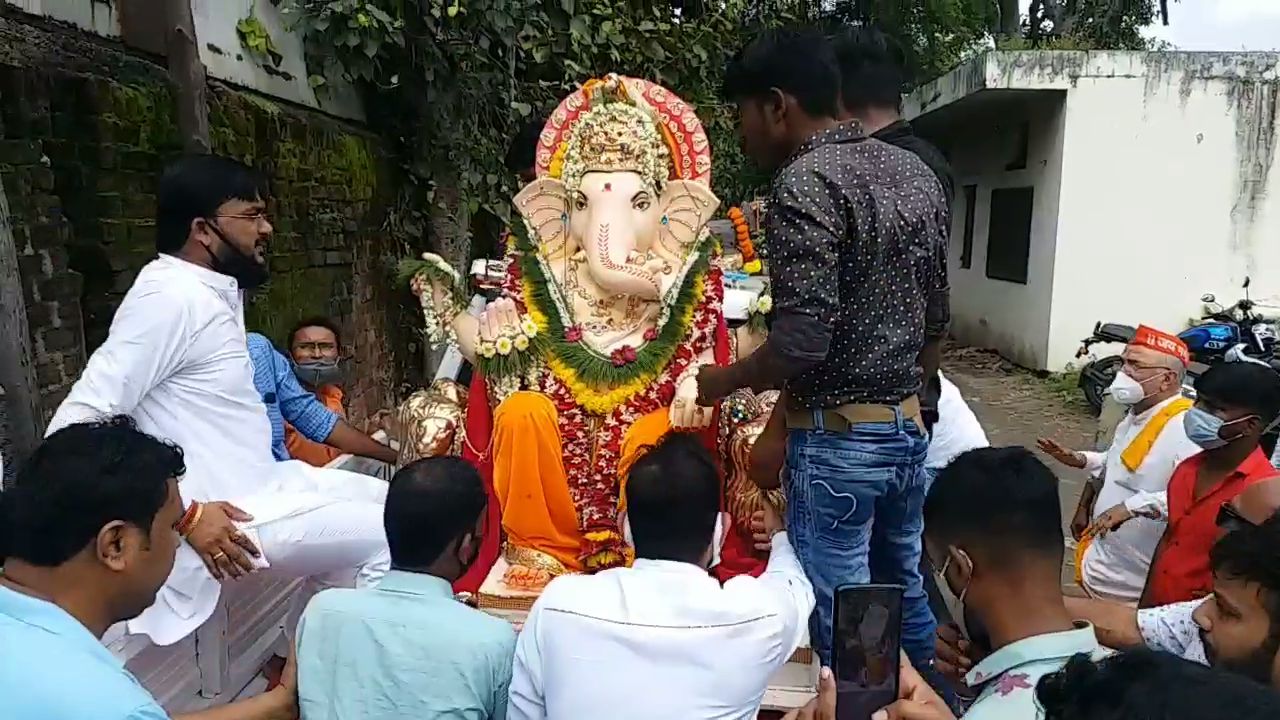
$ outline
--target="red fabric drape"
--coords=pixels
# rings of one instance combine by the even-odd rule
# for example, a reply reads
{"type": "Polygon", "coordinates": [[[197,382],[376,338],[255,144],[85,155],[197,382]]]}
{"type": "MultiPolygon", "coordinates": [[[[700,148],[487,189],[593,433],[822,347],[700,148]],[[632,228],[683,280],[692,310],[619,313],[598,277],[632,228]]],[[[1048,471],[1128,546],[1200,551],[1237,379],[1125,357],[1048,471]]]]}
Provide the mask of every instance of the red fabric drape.
{"type": "Polygon", "coordinates": [[[454,592],[477,592],[498,558],[501,547],[501,512],[494,488],[492,460],[489,452],[492,433],[492,416],[487,397],[487,386],[480,370],[474,369],[468,396],[465,429],[469,442],[464,443],[462,457],[474,465],[483,479],[488,500],[480,552],[470,569],[454,583],[454,592]],[[484,457],[478,456],[477,451],[486,453],[484,457]]]}

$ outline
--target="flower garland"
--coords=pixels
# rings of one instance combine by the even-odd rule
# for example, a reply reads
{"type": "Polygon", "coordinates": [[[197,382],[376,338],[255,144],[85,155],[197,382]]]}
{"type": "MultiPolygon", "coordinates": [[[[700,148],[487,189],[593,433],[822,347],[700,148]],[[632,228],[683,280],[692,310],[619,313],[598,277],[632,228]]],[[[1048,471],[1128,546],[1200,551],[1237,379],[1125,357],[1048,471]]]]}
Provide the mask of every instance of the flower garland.
{"type": "Polygon", "coordinates": [[[457,341],[452,325],[453,320],[466,308],[469,300],[465,292],[460,274],[440,256],[432,253],[423,253],[420,259],[404,259],[399,266],[397,275],[399,283],[408,283],[413,292],[417,296],[424,315],[424,333],[429,343],[436,346],[457,341]],[[443,286],[448,290],[442,300],[444,308],[437,308],[433,296],[433,286],[443,286]]]}
{"type": "Polygon", "coordinates": [[[707,276],[710,265],[707,244],[695,250],[696,255],[669,307],[669,320],[646,333],[646,343],[640,348],[626,346],[609,355],[601,354],[583,342],[581,327],[568,324],[552,298],[551,279],[547,277],[528,239],[528,230],[517,225],[513,230],[520,267],[519,282],[508,287],[508,294],[519,299],[538,328],[542,355],[551,371],[571,388],[576,402],[595,414],[606,414],[651,384],[670,362],[680,341],[686,336],[694,320],[694,310],[704,299],[707,289],[707,276]]]}
{"type": "MultiPolygon", "coordinates": [[[[674,298],[668,321],[650,331],[645,345],[620,359],[599,353],[583,344],[582,328],[567,324],[552,295],[551,281],[530,243],[528,228],[517,224],[512,228],[508,275],[503,290],[537,326],[542,364],[521,379],[529,389],[545,394],[555,404],[565,472],[583,540],[580,557],[585,567],[593,571],[624,564],[626,547],[617,528],[619,463],[626,434],[639,418],[670,406],[675,394],[676,381],[690,369],[702,352],[714,347],[714,333],[722,313],[723,281],[719,270],[709,264],[709,243],[700,249],[674,298]]],[[[508,392],[511,379],[490,378],[490,395],[508,392]]]]}
{"type": "Polygon", "coordinates": [[[597,570],[622,564],[626,549],[617,527],[618,482],[623,443],[627,433],[637,420],[652,412],[668,407],[674,399],[677,380],[688,372],[701,353],[713,347],[715,329],[719,321],[723,296],[723,286],[718,269],[712,268],[706,274],[704,294],[692,311],[685,336],[676,343],[669,361],[647,385],[603,415],[592,411],[579,401],[578,392],[556,372],[544,373],[539,389],[551,398],[558,411],[558,423],[563,451],[563,461],[571,496],[579,515],[579,528],[583,535],[582,561],[588,570],[597,570]]]}
{"type": "Polygon", "coordinates": [[[734,227],[738,247],[743,259],[743,271],[752,275],[759,275],[763,269],[762,263],[757,254],[750,236],[750,229],[741,208],[735,206],[728,209],[728,216],[734,227]]]}

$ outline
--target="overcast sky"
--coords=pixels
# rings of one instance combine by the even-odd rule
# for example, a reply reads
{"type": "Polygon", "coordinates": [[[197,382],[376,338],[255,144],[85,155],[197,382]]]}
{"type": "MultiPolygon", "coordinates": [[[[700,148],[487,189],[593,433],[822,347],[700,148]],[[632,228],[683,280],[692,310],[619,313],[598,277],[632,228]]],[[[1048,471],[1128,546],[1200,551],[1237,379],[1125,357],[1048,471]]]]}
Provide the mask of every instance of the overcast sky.
{"type": "MultiPolygon", "coordinates": [[[[1170,0],[1170,26],[1155,25],[1148,31],[1151,36],[1168,41],[1178,49],[1196,51],[1221,50],[1280,50],[1280,0],[1170,0]]],[[[1024,12],[1030,0],[1023,0],[1022,4],[1024,12]]]]}

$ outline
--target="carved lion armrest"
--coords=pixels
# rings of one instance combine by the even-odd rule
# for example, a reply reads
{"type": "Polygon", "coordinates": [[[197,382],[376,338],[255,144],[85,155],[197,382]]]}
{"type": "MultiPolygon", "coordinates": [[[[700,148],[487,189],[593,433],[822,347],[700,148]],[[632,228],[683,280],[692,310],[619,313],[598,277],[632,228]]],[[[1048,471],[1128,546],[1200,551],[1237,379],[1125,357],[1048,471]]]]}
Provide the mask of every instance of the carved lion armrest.
{"type": "Polygon", "coordinates": [[[446,455],[460,455],[465,432],[467,390],[454,381],[442,379],[436,381],[427,389],[415,392],[400,405],[397,414],[396,428],[399,436],[399,463],[400,467],[422,458],[446,455]]]}
{"type": "Polygon", "coordinates": [[[771,504],[780,514],[785,512],[785,497],[781,489],[764,491],[752,481],[749,474],[752,449],[764,430],[779,396],[778,391],[767,391],[757,394],[745,389],[736,392],[723,402],[721,410],[720,444],[726,475],[726,506],[736,523],[744,527],[754,512],[764,509],[766,503],[771,504]]]}

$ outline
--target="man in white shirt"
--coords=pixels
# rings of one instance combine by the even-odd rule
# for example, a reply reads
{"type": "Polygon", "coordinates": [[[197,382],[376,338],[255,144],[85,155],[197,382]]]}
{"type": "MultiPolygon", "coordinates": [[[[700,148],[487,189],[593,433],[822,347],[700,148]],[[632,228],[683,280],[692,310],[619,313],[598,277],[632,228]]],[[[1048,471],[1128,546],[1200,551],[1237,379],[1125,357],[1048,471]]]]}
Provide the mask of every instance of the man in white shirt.
{"type": "Polygon", "coordinates": [[[1155,549],[1164,530],[1164,523],[1154,518],[1138,517],[1111,532],[1087,532],[1084,528],[1114,525],[1102,516],[1110,510],[1132,504],[1129,513],[1144,506],[1151,493],[1163,493],[1177,464],[1201,451],[1187,436],[1181,417],[1192,403],[1181,395],[1181,386],[1189,356],[1184,344],[1175,337],[1142,326],[1122,354],[1124,363],[1110,389],[1111,398],[1131,408],[1119,425],[1106,453],[1070,450],[1050,439],[1040,438],[1039,447],[1065,465],[1088,470],[1102,477],[1102,489],[1094,493],[1092,484],[1083,493],[1072,528],[1078,542],[1077,571],[1081,586],[1092,597],[1136,605],[1141,595],[1155,549]]]}
{"type": "MultiPolygon", "coordinates": [[[[1071,617],[1092,622],[1101,644],[1121,651],[1144,646],[1193,662],[1224,668],[1280,689],[1280,576],[1275,571],[1280,565],[1280,477],[1254,484],[1223,506],[1217,524],[1224,533],[1211,550],[1210,559],[1214,576],[1213,594],[1206,598],[1141,609],[1109,601],[1069,597],[1063,598],[1071,617]]],[[[938,670],[955,681],[981,657],[970,656],[974,649],[959,646],[954,636],[940,635],[936,645],[938,670]]]]}
{"type": "Polygon", "coordinates": [[[721,585],[706,572],[715,563],[728,523],[720,511],[720,481],[714,460],[696,436],[672,432],[635,462],[622,489],[626,509],[622,527],[636,549],[635,565],[590,575],[561,576],[551,582],[531,609],[517,642],[508,715],[513,720],[607,717],[617,719],[754,720],[771,675],[785,664],[804,638],[815,597],[784,531],[772,534],[770,560],[762,577],[739,576],[721,585]]]}
{"type": "Polygon", "coordinates": [[[989,446],[989,442],[979,420],[964,399],[958,387],[939,372],[940,394],[938,404],[939,417],[930,432],[928,452],[926,456],[925,467],[931,479],[955,458],[968,451],[989,446]]]}
{"type": "Polygon", "coordinates": [[[381,519],[387,484],[375,479],[294,462],[276,463],[271,453],[271,427],[262,401],[253,384],[253,367],[247,351],[242,294],[268,279],[264,250],[272,228],[265,214],[265,182],[255,171],[233,160],[212,156],[192,156],[176,161],[161,178],[157,200],[157,258],[142,269],[115,316],[106,342],[91,356],[84,372],[49,424],[48,434],[71,424],[114,414],[129,414],[143,431],[182,446],[188,471],[181,484],[186,526],[174,567],[152,606],[127,625],[130,632],[148,635],[157,645],[173,644],[193,631],[214,612],[220,592],[220,581],[263,568],[292,577],[311,577],[320,585],[375,584],[390,563],[381,519]]]}

